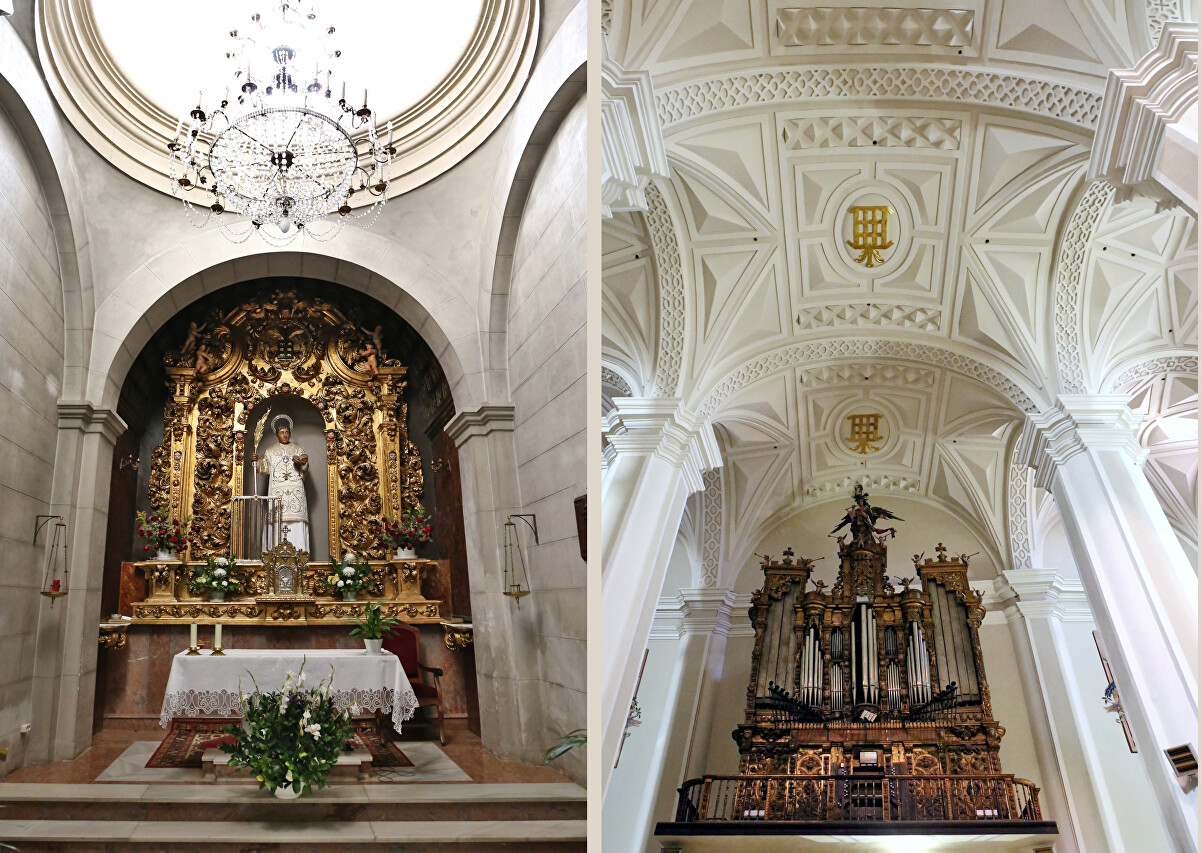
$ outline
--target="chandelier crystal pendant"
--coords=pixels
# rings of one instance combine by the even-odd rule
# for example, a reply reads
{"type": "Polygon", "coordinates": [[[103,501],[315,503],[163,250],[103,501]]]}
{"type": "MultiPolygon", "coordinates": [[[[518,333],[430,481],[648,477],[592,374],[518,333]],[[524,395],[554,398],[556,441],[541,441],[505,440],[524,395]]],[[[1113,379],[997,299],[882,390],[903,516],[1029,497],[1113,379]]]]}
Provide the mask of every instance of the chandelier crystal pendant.
{"type": "Polygon", "coordinates": [[[342,54],[328,45],[336,28],[318,26],[314,10],[303,13],[292,3],[282,2],[272,15],[252,14],[249,32],[230,31],[236,46],[227,53],[233,82],[214,110],[205,111],[201,92],[196,107],[178,121],[174,139],[167,145],[172,194],[183,201],[186,215],[199,228],[217,220],[224,234],[234,242],[244,242],[254,232],[273,245],[287,245],[303,231],[319,241],[335,237],[349,219],[370,228],[386,202],[393,155],[392,123],[387,124],[386,136],[377,133],[376,117],[368,106],[366,88],[359,108],[347,101],[345,81],[336,102],[332,96],[333,64],[342,54]]]}

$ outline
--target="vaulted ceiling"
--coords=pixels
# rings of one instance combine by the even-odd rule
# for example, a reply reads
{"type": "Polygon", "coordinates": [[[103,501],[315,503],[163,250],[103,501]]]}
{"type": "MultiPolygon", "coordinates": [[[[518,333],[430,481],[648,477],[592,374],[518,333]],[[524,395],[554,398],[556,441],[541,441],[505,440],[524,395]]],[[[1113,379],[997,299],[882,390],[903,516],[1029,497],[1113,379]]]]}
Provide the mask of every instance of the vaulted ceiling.
{"type": "Polygon", "coordinates": [[[664,382],[665,351],[679,366],[674,395],[716,424],[724,447],[725,467],[709,481],[724,518],[720,563],[742,564],[764,531],[801,506],[844,497],[856,480],[930,500],[967,519],[1001,561],[1008,551],[1008,450],[1026,412],[1045,408],[1063,391],[1110,393],[1123,375],[1149,360],[1197,351],[1196,221],[1140,200],[1117,205],[1105,185],[1086,185],[1084,174],[1107,69],[1129,66],[1150,47],[1164,15],[1161,5],[1100,0],[1003,0],[855,8],[792,6],[781,0],[632,0],[614,4],[606,48],[620,66],[650,71],[671,174],[651,189],[647,213],[617,213],[604,227],[603,351],[612,393],[649,394],[664,382]],[[852,206],[889,206],[891,244],[870,269],[853,248],[852,206]],[[864,456],[848,449],[848,417],[876,412],[888,439],[864,456]]]}

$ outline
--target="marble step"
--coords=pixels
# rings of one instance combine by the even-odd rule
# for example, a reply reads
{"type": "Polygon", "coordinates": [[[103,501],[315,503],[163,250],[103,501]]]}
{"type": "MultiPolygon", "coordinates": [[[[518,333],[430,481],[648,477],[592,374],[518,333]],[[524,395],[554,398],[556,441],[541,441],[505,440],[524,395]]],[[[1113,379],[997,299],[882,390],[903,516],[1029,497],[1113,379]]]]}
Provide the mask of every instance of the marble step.
{"type": "Polygon", "coordinates": [[[441,851],[529,851],[533,853],[586,853],[586,821],[331,821],[281,822],[139,821],[107,820],[98,821],[58,820],[32,821],[0,819],[0,841],[17,846],[22,853],[69,850],[75,853],[166,853],[189,850],[198,853],[335,853],[339,851],[403,851],[410,853],[441,851]]]}
{"type": "Polygon", "coordinates": [[[182,822],[214,821],[276,823],[303,821],[415,822],[566,821],[586,819],[586,792],[572,783],[478,784],[343,784],[315,791],[297,800],[280,800],[254,786],[235,784],[74,784],[0,783],[0,818],[9,821],[71,821],[182,822]]]}

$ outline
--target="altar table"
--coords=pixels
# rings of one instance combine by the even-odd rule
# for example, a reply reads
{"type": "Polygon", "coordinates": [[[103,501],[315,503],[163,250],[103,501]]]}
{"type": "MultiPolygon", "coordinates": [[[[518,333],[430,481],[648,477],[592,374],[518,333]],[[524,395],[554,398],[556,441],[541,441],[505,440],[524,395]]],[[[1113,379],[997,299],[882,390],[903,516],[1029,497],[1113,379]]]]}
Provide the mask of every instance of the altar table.
{"type": "Polygon", "coordinates": [[[276,649],[226,649],[223,656],[213,657],[210,649],[204,649],[199,656],[182,652],[174,656],[161,711],[160,724],[166,728],[174,716],[193,717],[200,715],[241,716],[243,711],[239,691],[253,694],[256,682],[262,691],[269,692],[280,689],[289,671],[299,675],[303,663],[307,689],[316,687],[334,672],[330,690],[336,706],[340,709],[356,704],[365,712],[384,711],[390,715],[395,729],[399,732],[404,721],[412,717],[419,703],[398,658],[391,653],[369,654],[363,649],[282,650],[276,649]]]}

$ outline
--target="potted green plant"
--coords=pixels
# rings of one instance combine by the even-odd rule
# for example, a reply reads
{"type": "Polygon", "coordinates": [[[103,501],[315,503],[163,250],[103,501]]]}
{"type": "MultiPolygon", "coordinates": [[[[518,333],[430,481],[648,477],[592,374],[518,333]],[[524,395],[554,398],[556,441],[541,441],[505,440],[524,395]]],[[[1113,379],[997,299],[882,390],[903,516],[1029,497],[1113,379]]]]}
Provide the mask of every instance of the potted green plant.
{"type": "Polygon", "coordinates": [[[350,632],[351,637],[359,637],[363,639],[368,654],[380,654],[383,640],[401,620],[387,615],[381,609],[382,602],[369,602],[365,607],[363,617],[356,621],[350,632]]]}
{"type": "Polygon", "coordinates": [[[396,560],[416,558],[416,546],[432,540],[432,523],[423,507],[419,503],[403,509],[397,519],[384,519],[373,523],[373,527],[382,542],[396,560]]]}
{"type": "Polygon", "coordinates": [[[348,551],[341,561],[331,557],[331,571],[323,578],[319,578],[318,583],[325,591],[334,594],[341,594],[344,601],[355,601],[359,590],[369,586],[373,583],[371,567],[367,561],[348,551]]]}
{"type": "Polygon", "coordinates": [[[159,561],[171,560],[195,541],[192,532],[191,516],[182,520],[170,517],[169,513],[154,509],[148,517],[146,512],[140,511],[136,514],[137,534],[147,540],[143,552],[155,551],[155,559],[159,561]]]}
{"type": "Polygon", "coordinates": [[[188,582],[188,590],[196,594],[207,593],[211,601],[223,601],[227,593],[236,593],[241,591],[244,585],[244,577],[233,572],[233,564],[225,557],[214,557],[210,555],[203,566],[195,566],[188,582]]]}
{"type": "Polygon", "coordinates": [[[324,787],[328,776],[337,762],[342,744],[353,736],[352,716],[359,711],[356,703],[342,709],[336,707],[330,688],[334,672],[316,688],[304,689],[305,677],[303,663],[299,674],[288,672],[281,689],[263,693],[257,684],[253,694],[241,693],[243,715],[242,724],[232,724],[222,729],[233,741],[221,744],[218,748],[230,755],[230,766],[249,769],[262,787],[270,788],[275,796],[284,799],[293,799],[314,787],[324,787]]]}

